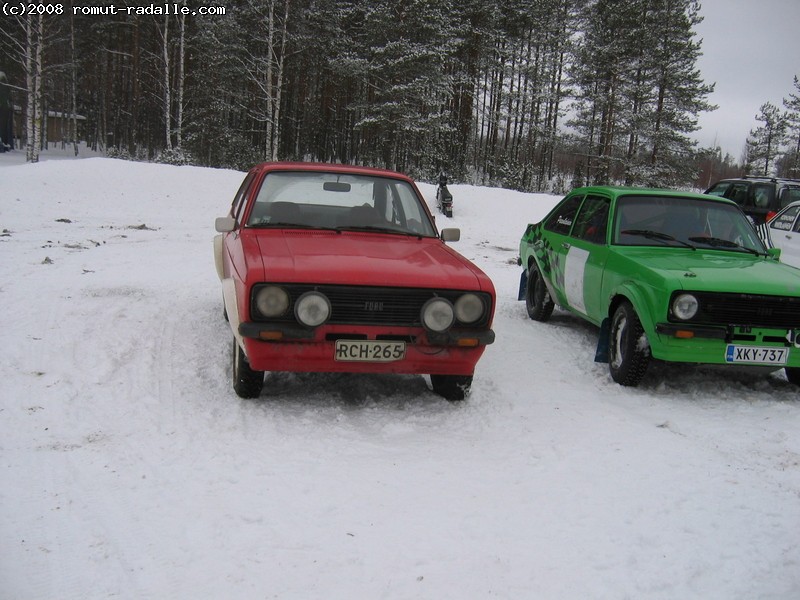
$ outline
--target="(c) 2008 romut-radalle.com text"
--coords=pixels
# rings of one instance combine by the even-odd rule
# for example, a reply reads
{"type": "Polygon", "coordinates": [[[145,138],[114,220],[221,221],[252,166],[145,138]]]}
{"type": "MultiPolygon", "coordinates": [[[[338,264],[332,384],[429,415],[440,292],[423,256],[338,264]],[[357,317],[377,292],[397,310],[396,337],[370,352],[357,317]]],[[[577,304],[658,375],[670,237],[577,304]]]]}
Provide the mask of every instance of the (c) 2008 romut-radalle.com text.
{"type": "Polygon", "coordinates": [[[189,16],[222,15],[226,14],[226,6],[206,6],[191,8],[179,3],[153,3],[145,5],[135,6],[118,5],[112,4],[100,6],[68,6],[62,3],[44,3],[4,2],[2,6],[2,14],[6,16],[15,16],[19,17],[43,15],[82,15],[86,16],[95,15],[168,15],[189,16]]]}

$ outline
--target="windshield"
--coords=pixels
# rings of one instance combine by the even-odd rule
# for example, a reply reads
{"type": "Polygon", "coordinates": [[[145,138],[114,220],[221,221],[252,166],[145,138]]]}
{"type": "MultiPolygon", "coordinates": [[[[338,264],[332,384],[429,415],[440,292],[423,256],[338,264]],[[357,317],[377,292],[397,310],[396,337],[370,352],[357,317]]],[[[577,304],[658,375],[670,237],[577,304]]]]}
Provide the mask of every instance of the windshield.
{"type": "Polygon", "coordinates": [[[712,248],[764,254],[766,250],[750,222],[738,207],[725,203],[708,200],[689,198],[649,196],[624,196],[617,201],[614,225],[614,244],[632,246],[676,246],[692,248],[712,248]]]}
{"type": "Polygon", "coordinates": [[[292,227],[346,230],[371,230],[392,233],[435,237],[436,232],[414,188],[405,181],[376,176],[315,172],[272,172],[265,176],[247,222],[249,227],[292,227]]]}

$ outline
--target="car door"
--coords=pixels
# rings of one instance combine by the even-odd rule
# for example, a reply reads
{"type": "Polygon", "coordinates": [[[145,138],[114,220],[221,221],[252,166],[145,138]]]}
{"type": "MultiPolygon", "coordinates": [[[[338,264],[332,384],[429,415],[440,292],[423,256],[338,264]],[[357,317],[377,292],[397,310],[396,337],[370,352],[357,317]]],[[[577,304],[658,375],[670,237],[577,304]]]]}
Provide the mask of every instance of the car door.
{"type": "Polygon", "coordinates": [[[239,274],[239,278],[243,279],[246,271],[242,246],[240,240],[241,230],[245,222],[245,215],[247,203],[253,183],[257,175],[257,171],[251,170],[243,181],[232,202],[229,215],[235,219],[236,225],[233,231],[225,234],[223,239],[224,247],[224,266],[226,278],[231,276],[231,268],[239,274]]]}
{"type": "Polygon", "coordinates": [[[774,218],[769,224],[769,235],[773,246],[781,250],[780,261],[795,267],[800,268],[800,204],[798,205],[790,206],[774,218]]]}
{"type": "Polygon", "coordinates": [[[589,193],[583,200],[572,227],[567,244],[565,262],[564,291],[568,305],[572,309],[582,314],[592,321],[598,323],[605,307],[601,293],[604,270],[608,255],[608,229],[611,199],[595,193],[589,193]]]}
{"type": "MultiPolygon", "coordinates": [[[[568,306],[565,284],[565,262],[571,245],[569,235],[584,197],[584,193],[578,193],[564,199],[550,214],[544,222],[543,231],[543,239],[534,245],[542,247],[543,252],[542,271],[551,294],[556,303],[561,306],[568,306]]],[[[541,251],[537,247],[537,252],[541,251]]]]}

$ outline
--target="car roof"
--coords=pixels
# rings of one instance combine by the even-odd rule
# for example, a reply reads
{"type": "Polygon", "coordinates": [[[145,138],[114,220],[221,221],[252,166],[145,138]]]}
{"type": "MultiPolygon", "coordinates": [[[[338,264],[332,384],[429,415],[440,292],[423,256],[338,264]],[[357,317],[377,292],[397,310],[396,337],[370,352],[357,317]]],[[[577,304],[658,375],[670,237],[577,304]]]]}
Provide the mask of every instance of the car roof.
{"type": "Polygon", "coordinates": [[[720,183],[738,182],[757,183],[770,183],[783,184],[795,187],[800,187],[800,179],[785,178],[765,176],[745,176],[741,177],[733,177],[721,179],[714,183],[711,187],[713,187],[720,183]]]}
{"type": "Polygon", "coordinates": [[[693,192],[670,189],[626,187],[622,186],[588,186],[571,190],[570,195],[578,193],[600,193],[617,198],[624,196],[633,195],[644,197],[654,197],[662,198],[666,197],[683,198],[692,198],[706,200],[713,200],[728,204],[736,204],[732,201],[718,196],[714,196],[693,192]]]}
{"type": "Polygon", "coordinates": [[[299,162],[279,161],[277,162],[264,162],[256,165],[250,170],[260,172],[291,171],[320,172],[346,174],[386,177],[401,179],[412,182],[411,178],[402,173],[386,169],[382,169],[373,167],[328,163],[318,162],[299,162]]]}

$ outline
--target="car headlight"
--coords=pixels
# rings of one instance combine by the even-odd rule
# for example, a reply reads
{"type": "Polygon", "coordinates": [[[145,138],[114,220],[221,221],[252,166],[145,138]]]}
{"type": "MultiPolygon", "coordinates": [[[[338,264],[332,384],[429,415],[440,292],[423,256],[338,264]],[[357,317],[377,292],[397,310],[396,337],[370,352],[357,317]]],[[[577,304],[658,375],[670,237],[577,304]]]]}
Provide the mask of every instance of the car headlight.
{"type": "Polygon", "coordinates": [[[308,327],[316,327],[327,321],[330,316],[332,311],[330,302],[326,296],[319,292],[314,291],[310,291],[301,295],[295,304],[294,312],[298,322],[308,327]]]}
{"type": "Polygon", "coordinates": [[[672,311],[674,316],[679,319],[686,321],[692,319],[697,313],[699,308],[699,304],[695,296],[691,294],[685,293],[675,297],[672,303],[672,311]]]}
{"type": "Polygon", "coordinates": [[[284,314],[288,308],[290,301],[288,293],[282,288],[277,286],[265,286],[257,290],[255,297],[255,302],[257,310],[262,316],[270,318],[278,317],[284,314]]]}
{"type": "Polygon", "coordinates": [[[472,323],[479,320],[483,315],[485,308],[482,300],[476,295],[471,293],[467,293],[460,296],[456,301],[454,306],[455,310],[455,315],[458,320],[463,323],[472,323]]]}
{"type": "Polygon", "coordinates": [[[428,329],[435,332],[442,332],[451,327],[455,319],[454,309],[452,304],[447,299],[437,297],[431,299],[426,302],[421,311],[421,319],[424,326],[428,329]]]}

